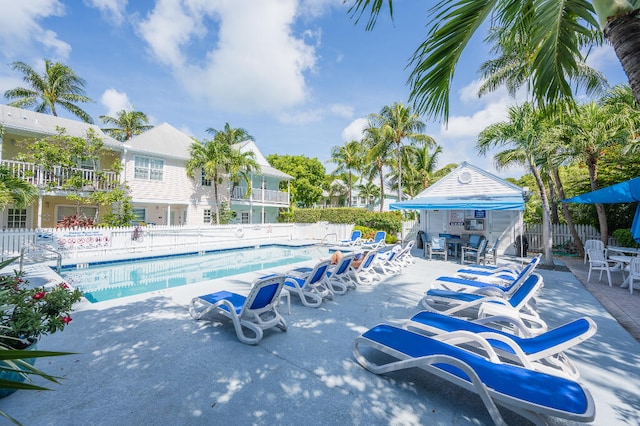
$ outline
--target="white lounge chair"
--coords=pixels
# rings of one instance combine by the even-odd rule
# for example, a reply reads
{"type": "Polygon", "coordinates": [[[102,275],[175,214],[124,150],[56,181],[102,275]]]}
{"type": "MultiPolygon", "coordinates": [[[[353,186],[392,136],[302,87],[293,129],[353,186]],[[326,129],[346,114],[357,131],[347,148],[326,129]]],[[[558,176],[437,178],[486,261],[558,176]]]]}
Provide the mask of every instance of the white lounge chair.
{"type": "Polygon", "coordinates": [[[576,365],[562,352],[593,336],[597,330],[597,326],[594,321],[586,317],[580,318],[535,336],[531,336],[524,325],[514,318],[514,322],[523,336],[516,335],[488,326],[493,322],[492,318],[470,321],[433,312],[422,311],[403,324],[404,329],[428,334],[437,339],[441,337],[451,339],[456,333],[464,337],[467,333],[473,333],[481,339],[477,346],[482,346],[487,342],[501,357],[528,368],[556,375],[560,375],[575,379],[579,378],[579,372],[576,365]]]}
{"type": "Polygon", "coordinates": [[[227,291],[221,291],[193,298],[189,307],[189,312],[194,319],[200,320],[205,319],[211,314],[219,314],[232,320],[238,339],[242,342],[248,344],[257,344],[263,337],[263,331],[270,328],[277,327],[284,331],[288,330],[285,319],[277,312],[276,306],[279,302],[279,296],[284,284],[285,276],[273,274],[255,280],[248,296],[244,296],[239,294],[227,291]],[[251,330],[253,336],[246,334],[245,329],[251,330]]]}
{"type": "Polygon", "coordinates": [[[351,238],[347,240],[341,240],[339,245],[344,246],[351,247],[358,246],[362,244],[362,232],[359,230],[353,230],[351,236],[351,238]]]}
{"type": "Polygon", "coordinates": [[[327,282],[327,278],[326,274],[331,264],[330,259],[318,262],[311,271],[305,274],[287,274],[284,283],[286,289],[291,293],[298,295],[301,301],[305,306],[312,307],[319,307],[325,298],[332,299],[334,294],[327,282]]]}
{"type": "MultiPolygon", "coordinates": [[[[357,362],[366,369],[376,374],[380,374],[417,367],[479,395],[496,425],[507,425],[495,404],[500,405],[521,415],[538,424],[545,424],[544,419],[539,415],[545,415],[583,422],[592,421],[595,417],[595,404],[590,392],[579,383],[573,380],[502,362],[490,345],[483,346],[484,353],[472,351],[463,346],[466,342],[458,337],[450,341],[436,339],[386,324],[380,324],[367,331],[355,339],[352,346],[353,354],[357,362]],[[392,357],[392,360],[380,362],[381,357],[371,351],[377,351],[392,357]]],[[[469,340],[473,339],[473,334],[469,333],[469,340]]]]}
{"type": "Polygon", "coordinates": [[[539,274],[533,273],[511,294],[507,294],[493,287],[479,288],[472,292],[467,292],[437,289],[431,289],[427,291],[421,301],[421,305],[428,311],[448,315],[459,316],[474,319],[487,316],[492,316],[512,318],[518,318],[524,323],[531,334],[539,334],[547,330],[547,325],[540,317],[534,307],[534,298],[543,285],[543,279],[539,274]]]}

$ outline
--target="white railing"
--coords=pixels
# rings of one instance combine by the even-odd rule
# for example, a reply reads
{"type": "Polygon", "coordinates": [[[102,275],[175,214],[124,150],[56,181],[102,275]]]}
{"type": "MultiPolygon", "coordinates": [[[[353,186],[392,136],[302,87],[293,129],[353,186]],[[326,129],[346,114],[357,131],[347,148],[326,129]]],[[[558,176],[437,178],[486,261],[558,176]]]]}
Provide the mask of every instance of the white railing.
{"type": "Polygon", "coordinates": [[[100,171],[76,168],[65,168],[58,166],[52,167],[49,171],[40,165],[29,163],[10,160],[0,160],[0,165],[5,167],[10,170],[12,175],[32,184],[41,187],[62,188],[65,183],[73,176],[80,175],[83,181],[88,184],[82,189],[89,190],[106,190],[116,188],[119,184],[118,174],[112,171],[100,171]]]}
{"type": "MultiPolygon", "coordinates": [[[[289,193],[287,192],[272,190],[264,190],[260,188],[252,188],[250,200],[254,202],[273,203],[278,204],[289,205],[289,193]]],[[[230,197],[235,200],[247,200],[247,188],[243,187],[235,187],[230,197]]]]}
{"type": "Polygon", "coordinates": [[[201,227],[173,226],[161,226],[106,228],[101,227],[64,229],[8,229],[0,232],[0,244],[2,260],[25,254],[25,263],[41,261],[46,252],[59,252],[63,259],[96,258],[134,253],[139,254],[162,251],[177,251],[192,252],[234,246],[260,245],[291,240],[304,240],[320,242],[328,234],[335,234],[335,241],[349,238],[353,226],[323,223],[311,224],[299,224],[273,223],[275,224],[217,225],[201,227]]]}

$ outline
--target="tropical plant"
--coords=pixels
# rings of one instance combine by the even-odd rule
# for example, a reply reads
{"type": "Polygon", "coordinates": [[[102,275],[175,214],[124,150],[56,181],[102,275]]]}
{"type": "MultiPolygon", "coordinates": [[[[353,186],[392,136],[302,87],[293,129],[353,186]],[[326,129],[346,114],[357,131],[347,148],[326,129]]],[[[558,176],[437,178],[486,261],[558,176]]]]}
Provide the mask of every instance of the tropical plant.
{"type": "Polygon", "coordinates": [[[545,122],[543,113],[535,108],[530,102],[523,105],[509,108],[508,121],[500,122],[490,125],[479,134],[476,147],[480,155],[485,155],[492,147],[506,147],[508,148],[495,154],[494,159],[497,168],[503,168],[513,164],[517,164],[527,167],[533,175],[539,190],[542,203],[542,235],[544,255],[544,263],[553,265],[551,226],[549,212],[549,203],[543,178],[538,167],[540,153],[537,149],[545,127],[545,122]]]}
{"type": "Polygon", "coordinates": [[[38,192],[37,188],[19,177],[14,176],[11,170],[4,166],[0,166],[0,210],[4,210],[8,205],[12,204],[18,207],[24,207],[33,203],[38,198],[38,192]]]}
{"type": "MultiPolygon", "coordinates": [[[[596,45],[601,43],[603,35],[610,41],[630,82],[635,99],[640,103],[640,50],[637,36],[640,32],[640,0],[571,0],[567,1],[545,0],[532,2],[457,0],[441,0],[430,10],[428,36],[415,51],[410,61],[412,69],[409,79],[411,90],[410,98],[414,103],[418,112],[448,118],[449,112],[449,98],[454,72],[462,53],[478,30],[485,27],[484,23],[491,20],[489,28],[496,28],[515,44],[521,34],[528,34],[517,51],[527,51],[526,74],[532,76],[531,86],[534,99],[540,103],[551,104],[560,99],[573,97],[572,83],[580,83],[574,79],[579,76],[589,44],[596,45]]],[[[354,0],[348,12],[358,21],[365,13],[369,15],[366,30],[372,30],[384,4],[383,0],[354,0]]],[[[393,0],[387,0],[390,13],[393,18],[393,0]]]]}
{"type": "Polygon", "coordinates": [[[45,64],[45,70],[43,74],[39,74],[29,65],[21,61],[13,62],[11,65],[14,70],[19,71],[23,74],[23,80],[29,87],[19,87],[5,91],[4,96],[8,99],[16,99],[8,105],[20,108],[35,107],[35,111],[41,113],[49,113],[58,116],[56,106],[59,105],[85,122],[94,123],[89,114],[75,104],[79,102],[94,102],[85,95],[84,87],[86,83],[68,66],[58,62],[53,63],[47,58],[45,64]]]}
{"type": "Polygon", "coordinates": [[[334,146],[331,151],[331,161],[338,165],[334,173],[345,173],[349,176],[346,181],[348,190],[348,206],[351,207],[352,203],[353,172],[360,169],[363,163],[364,155],[362,148],[362,144],[358,141],[352,140],[341,146],[334,146]]]}
{"type": "Polygon", "coordinates": [[[426,145],[433,146],[436,144],[435,140],[431,137],[423,133],[426,125],[419,118],[419,116],[411,111],[411,108],[407,107],[401,103],[396,102],[392,105],[383,107],[379,114],[371,114],[369,117],[371,123],[380,130],[382,138],[389,141],[395,146],[397,163],[397,187],[398,201],[402,201],[402,151],[403,145],[407,140],[411,143],[421,142],[426,145]]]}
{"type": "Polygon", "coordinates": [[[223,130],[218,130],[211,128],[206,129],[206,132],[212,134],[215,140],[222,143],[226,143],[227,145],[231,145],[248,140],[254,140],[253,136],[250,135],[245,129],[241,128],[232,128],[227,121],[224,126],[223,130]]]}
{"type": "MultiPolygon", "coordinates": [[[[81,216],[80,205],[85,204],[111,205],[116,202],[122,201],[127,195],[117,182],[107,182],[107,176],[99,170],[99,161],[106,157],[107,151],[102,140],[93,129],[88,129],[84,137],[67,135],[65,129],[58,127],[56,135],[49,136],[36,140],[24,140],[25,151],[16,156],[16,160],[38,164],[46,173],[60,178],[49,180],[44,189],[50,190],[61,189],[69,192],[66,198],[76,203],[76,216],[81,216]],[[91,165],[91,173],[80,167],[81,163],[91,165]],[[87,192],[88,187],[93,189],[87,192]]],[[[114,160],[108,167],[117,172],[121,170],[121,162],[114,160]]]]}
{"type": "Polygon", "coordinates": [[[437,145],[432,149],[426,142],[412,147],[408,147],[406,155],[407,159],[407,167],[403,168],[407,171],[407,178],[405,181],[405,192],[413,197],[423,190],[429,187],[437,180],[436,175],[438,158],[442,151],[442,147],[437,145]]]}
{"type": "Polygon", "coordinates": [[[117,112],[116,117],[104,115],[98,118],[105,124],[110,124],[114,127],[106,128],[102,128],[103,131],[115,139],[121,142],[124,142],[130,139],[134,136],[140,134],[149,129],[153,128],[153,126],[148,124],[149,120],[145,113],[138,111],[130,111],[122,110],[117,112]]]}
{"type": "Polygon", "coordinates": [[[384,210],[385,191],[384,190],[384,168],[388,165],[389,161],[388,153],[392,142],[388,139],[383,137],[382,133],[379,128],[375,127],[370,123],[364,130],[364,136],[362,142],[367,152],[365,165],[363,171],[366,177],[371,180],[378,176],[379,181],[380,195],[380,213],[384,210]]]}
{"type": "MultiPolygon", "coordinates": [[[[3,345],[16,349],[23,349],[37,341],[41,336],[61,331],[71,320],[70,313],[74,304],[82,298],[82,292],[77,289],[70,289],[66,283],[61,283],[51,287],[36,287],[30,286],[28,281],[24,279],[22,272],[15,271],[11,274],[0,276],[0,327],[3,335],[0,340],[3,345]]],[[[10,262],[16,261],[11,258],[10,262]]]]}
{"type": "Polygon", "coordinates": [[[261,169],[260,165],[257,163],[255,153],[251,151],[242,152],[236,149],[230,149],[228,158],[225,167],[227,174],[228,172],[231,183],[231,193],[233,194],[235,189],[242,180],[247,186],[247,190],[245,197],[250,197],[252,192],[252,188],[251,173],[259,173],[261,169]]]}
{"type": "Polygon", "coordinates": [[[185,166],[187,175],[192,179],[201,177],[206,180],[211,182],[214,188],[215,208],[216,224],[220,224],[219,187],[222,181],[221,173],[227,166],[232,149],[230,145],[214,138],[214,140],[195,141],[190,147],[190,157],[185,166]]]}

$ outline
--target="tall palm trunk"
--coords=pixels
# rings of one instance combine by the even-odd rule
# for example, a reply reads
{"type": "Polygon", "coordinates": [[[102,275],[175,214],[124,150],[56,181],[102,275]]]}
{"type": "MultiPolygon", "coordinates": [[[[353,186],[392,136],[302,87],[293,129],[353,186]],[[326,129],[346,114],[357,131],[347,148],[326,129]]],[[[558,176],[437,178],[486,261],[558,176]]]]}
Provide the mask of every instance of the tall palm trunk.
{"type": "Polygon", "coordinates": [[[637,103],[640,104],[640,17],[639,19],[640,9],[636,9],[628,14],[619,16],[609,21],[603,33],[613,46],[617,56],[620,61],[625,72],[628,78],[637,103]]]}
{"type": "MultiPolygon", "coordinates": [[[[575,227],[569,207],[567,203],[560,203],[562,208],[562,212],[577,249],[581,257],[584,257],[584,246],[582,241],[579,236],[575,227]]],[[[557,168],[554,168],[551,175],[556,184],[558,192],[559,199],[566,199],[565,195],[563,185],[557,168]]]]}
{"type": "MultiPolygon", "coordinates": [[[[606,246],[608,241],[608,227],[606,214],[605,209],[603,204],[595,204],[600,230],[601,236],[601,240],[606,246]]],[[[597,166],[597,161],[592,155],[586,160],[590,180],[591,190],[595,191],[599,189],[597,182],[598,173],[597,166]]]]}
{"type": "Polygon", "coordinates": [[[377,169],[378,167],[378,173],[380,177],[380,195],[381,193],[380,200],[380,212],[383,212],[384,204],[384,195],[385,197],[384,188],[384,181],[382,165],[380,160],[378,160],[377,169]]]}
{"type": "Polygon", "coordinates": [[[538,169],[535,165],[531,165],[531,171],[534,176],[539,189],[542,203],[542,242],[543,248],[544,264],[549,265],[553,265],[552,244],[552,240],[549,201],[541,175],[538,169]]]}
{"type": "Polygon", "coordinates": [[[397,153],[398,161],[397,159],[398,165],[397,163],[398,169],[398,192],[397,190],[398,198],[398,202],[401,202],[402,200],[401,196],[402,192],[402,177],[401,156],[401,143],[399,140],[397,143],[397,153]]]}

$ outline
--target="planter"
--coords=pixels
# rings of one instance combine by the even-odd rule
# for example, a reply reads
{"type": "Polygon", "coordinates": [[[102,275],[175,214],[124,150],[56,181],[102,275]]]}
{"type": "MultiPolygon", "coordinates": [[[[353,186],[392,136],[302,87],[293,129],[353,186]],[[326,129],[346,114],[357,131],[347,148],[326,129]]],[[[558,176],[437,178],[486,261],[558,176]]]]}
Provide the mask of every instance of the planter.
{"type": "MultiPolygon", "coordinates": [[[[14,382],[23,383],[26,379],[25,375],[12,371],[0,370],[0,379],[14,381],[14,382]]],[[[19,389],[4,388],[0,387],[0,398],[4,398],[16,392],[19,389]]],[[[26,351],[30,351],[37,350],[37,342],[22,350],[26,351]]],[[[29,364],[34,366],[36,358],[24,358],[23,360],[29,364]]],[[[6,367],[7,363],[3,361],[0,361],[0,367],[6,367]]]]}

